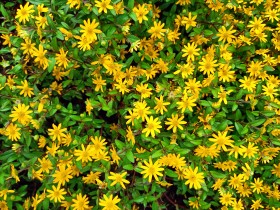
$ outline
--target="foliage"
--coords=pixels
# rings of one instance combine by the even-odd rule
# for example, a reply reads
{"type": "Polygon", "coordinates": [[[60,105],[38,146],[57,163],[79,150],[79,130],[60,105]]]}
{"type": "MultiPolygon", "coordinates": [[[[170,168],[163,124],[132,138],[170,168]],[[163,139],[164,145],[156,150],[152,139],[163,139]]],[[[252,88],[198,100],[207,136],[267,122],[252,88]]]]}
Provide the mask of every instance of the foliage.
{"type": "Polygon", "coordinates": [[[280,47],[279,23],[280,2],[256,0],[249,1],[237,0],[168,0],[164,1],[104,0],[97,1],[63,0],[30,0],[26,2],[22,1],[0,2],[1,22],[0,30],[1,35],[0,114],[0,209],[131,209],[280,209],[279,179],[280,175],[279,148],[280,122],[279,80],[280,47]]]}

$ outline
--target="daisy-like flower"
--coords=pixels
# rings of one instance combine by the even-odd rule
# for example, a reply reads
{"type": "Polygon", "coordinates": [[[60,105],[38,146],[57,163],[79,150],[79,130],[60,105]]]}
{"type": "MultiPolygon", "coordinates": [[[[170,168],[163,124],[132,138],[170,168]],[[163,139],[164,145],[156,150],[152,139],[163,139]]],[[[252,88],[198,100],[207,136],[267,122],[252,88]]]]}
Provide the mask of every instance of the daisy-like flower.
{"type": "Polygon", "coordinates": [[[156,118],[154,119],[152,115],[149,119],[149,117],[146,118],[147,123],[146,128],[145,127],[142,131],[142,133],[146,133],[146,138],[150,133],[153,138],[155,137],[155,133],[159,133],[161,131],[158,129],[163,127],[160,124],[160,122],[158,118],[156,118]]]}
{"type": "Polygon", "coordinates": [[[113,195],[110,195],[108,198],[107,195],[104,194],[103,197],[104,198],[100,200],[99,203],[100,206],[103,206],[103,209],[101,210],[118,210],[120,209],[116,204],[121,200],[117,197],[119,196],[117,196],[113,198],[113,195]]]}
{"type": "Polygon", "coordinates": [[[223,27],[218,30],[219,33],[216,35],[219,37],[219,41],[231,43],[232,41],[235,37],[233,34],[237,31],[235,30],[233,30],[233,26],[231,26],[228,30],[224,27],[226,26],[221,26],[223,27]]]}
{"type": "Polygon", "coordinates": [[[223,132],[218,131],[218,135],[215,134],[211,135],[215,138],[209,138],[209,142],[210,141],[215,143],[212,145],[216,145],[218,149],[222,149],[221,148],[225,151],[227,151],[227,147],[225,146],[229,146],[233,147],[235,145],[231,144],[233,143],[233,140],[229,139],[231,138],[231,136],[227,136],[227,131],[223,132]]]}
{"type": "Polygon", "coordinates": [[[18,139],[19,139],[21,135],[19,131],[20,131],[20,127],[19,129],[16,124],[10,123],[7,127],[5,133],[6,136],[8,136],[8,140],[9,139],[13,141],[18,141],[18,139]]]}
{"type": "Polygon", "coordinates": [[[75,156],[78,156],[76,160],[78,161],[81,160],[83,164],[85,161],[87,164],[87,162],[92,160],[92,156],[93,152],[92,147],[88,146],[85,148],[83,144],[80,146],[82,146],[82,150],[75,150],[74,153],[75,156]]]}
{"type": "Polygon", "coordinates": [[[39,63],[42,67],[43,65],[43,69],[46,69],[48,66],[48,60],[45,56],[45,55],[47,52],[47,50],[44,50],[43,46],[41,45],[39,45],[39,49],[37,49],[33,52],[32,56],[33,56],[37,57],[35,58],[35,62],[39,63]]]}
{"type": "Polygon", "coordinates": [[[95,1],[95,6],[99,8],[98,11],[100,13],[105,12],[103,13],[107,13],[107,10],[109,10],[113,9],[113,7],[111,4],[110,6],[111,0],[102,0],[100,1],[95,1]]]}
{"type": "Polygon", "coordinates": [[[29,2],[27,2],[24,6],[20,5],[20,9],[17,9],[17,12],[15,18],[18,18],[20,23],[23,22],[25,25],[26,21],[30,21],[29,20],[30,15],[36,10],[33,10],[33,5],[29,5],[29,2]]]}
{"type": "Polygon", "coordinates": [[[176,133],[178,127],[180,130],[184,130],[183,129],[182,125],[187,123],[188,122],[184,121],[183,122],[184,116],[182,116],[179,118],[178,114],[172,114],[171,118],[167,118],[168,122],[164,123],[167,125],[168,125],[170,126],[166,129],[168,130],[172,129],[173,133],[176,133]]]}
{"type": "Polygon", "coordinates": [[[154,109],[156,112],[157,114],[159,111],[162,116],[165,110],[166,111],[167,111],[166,107],[164,107],[170,104],[170,102],[165,102],[164,103],[163,98],[162,94],[159,98],[155,98],[156,103],[156,107],[155,105],[154,109]]]}
{"type": "Polygon", "coordinates": [[[12,122],[17,121],[23,125],[26,125],[32,118],[29,114],[33,112],[27,109],[29,109],[29,106],[27,106],[24,104],[18,104],[18,106],[16,107],[14,107],[14,109],[10,115],[8,116],[12,117],[12,122]]]}
{"type": "Polygon", "coordinates": [[[110,186],[113,186],[117,184],[118,182],[122,187],[123,189],[127,189],[126,188],[124,184],[125,182],[125,184],[129,184],[130,182],[124,178],[126,176],[127,172],[122,173],[120,174],[112,172],[110,172],[110,175],[112,175],[107,177],[111,180],[114,180],[111,184],[110,186]]]}
{"type": "Polygon", "coordinates": [[[98,39],[97,38],[96,34],[102,33],[102,31],[98,29],[95,28],[97,28],[99,24],[95,19],[91,22],[90,19],[86,20],[88,21],[84,20],[84,25],[80,25],[81,29],[82,27],[81,33],[83,33],[82,37],[87,37],[87,41],[88,39],[90,43],[91,42],[93,41],[98,39]]]}
{"type": "Polygon", "coordinates": [[[66,56],[67,54],[67,50],[65,53],[63,48],[62,47],[59,51],[60,52],[56,54],[56,62],[58,65],[59,66],[63,66],[65,69],[68,65],[69,61],[66,56]]]}
{"type": "Polygon", "coordinates": [[[184,45],[184,49],[182,49],[183,54],[182,57],[187,57],[187,61],[193,61],[195,60],[195,56],[199,55],[199,49],[198,49],[196,44],[194,43],[190,44],[189,42],[187,45],[184,45]]]}
{"type": "Polygon", "coordinates": [[[25,81],[21,81],[22,86],[17,86],[18,89],[21,89],[20,95],[24,95],[24,97],[29,96],[27,97],[32,97],[30,96],[34,95],[33,90],[33,88],[30,88],[28,85],[28,84],[27,80],[23,80],[25,81]]]}
{"type": "Polygon", "coordinates": [[[87,196],[85,194],[84,196],[81,193],[77,194],[77,195],[76,199],[72,199],[73,204],[70,206],[74,209],[72,210],[83,210],[90,209],[90,206],[88,205],[89,203],[87,196]]]}
{"type": "Polygon", "coordinates": [[[146,16],[149,12],[147,8],[146,9],[145,4],[141,5],[139,4],[137,8],[135,7],[134,6],[133,11],[136,15],[137,19],[141,25],[142,21],[143,22],[144,19],[145,21],[148,20],[147,16],[146,16]]]}
{"type": "Polygon", "coordinates": [[[66,193],[65,189],[62,188],[61,190],[60,186],[55,187],[53,184],[52,189],[53,190],[48,190],[46,191],[50,194],[47,195],[48,199],[49,197],[51,201],[52,199],[55,203],[60,202],[65,199],[63,195],[67,194],[66,193]]]}
{"type": "Polygon", "coordinates": [[[160,22],[162,21],[157,22],[159,23],[155,22],[154,21],[154,26],[149,29],[148,32],[149,33],[151,34],[151,38],[158,38],[158,39],[162,38],[163,35],[166,31],[166,29],[163,29],[164,25],[165,24],[160,22]]]}
{"type": "Polygon", "coordinates": [[[139,166],[144,170],[140,173],[143,174],[144,174],[144,178],[147,178],[148,176],[148,181],[151,182],[153,177],[154,177],[156,181],[159,181],[158,176],[163,176],[163,174],[159,171],[163,171],[164,169],[165,168],[161,168],[161,165],[158,160],[154,163],[153,163],[151,158],[149,158],[149,162],[145,161],[144,162],[145,165],[139,166]]]}
{"type": "Polygon", "coordinates": [[[202,172],[199,172],[198,174],[198,167],[195,167],[194,171],[191,167],[188,167],[184,172],[184,177],[188,180],[184,183],[187,185],[189,185],[190,188],[200,189],[201,187],[201,183],[205,182],[204,181],[204,176],[202,172]]]}
{"type": "Polygon", "coordinates": [[[61,128],[61,123],[57,126],[54,124],[52,124],[53,129],[48,129],[48,133],[50,137],[51,136],[53,141],[56,141],[54,140],[58,139],[59,143],[63,137],[67,137],[66,136],[63,132],[67,131],[67,128],[61,128]]]}

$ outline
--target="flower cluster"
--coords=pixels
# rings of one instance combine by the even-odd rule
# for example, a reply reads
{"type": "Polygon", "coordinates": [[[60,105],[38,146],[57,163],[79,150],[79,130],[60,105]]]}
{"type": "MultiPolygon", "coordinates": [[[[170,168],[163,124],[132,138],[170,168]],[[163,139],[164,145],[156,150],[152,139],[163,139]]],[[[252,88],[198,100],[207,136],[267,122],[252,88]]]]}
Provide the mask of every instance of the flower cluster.
{"type": "Polygon", "coordinates": [[[175,207],[182,209],[279,209],[280,149],[280,102],[279,97],[280,3],[272,0],[233,1],[219,0],[175,0],[165,1],[103,0],[97,1],[55,0],[50,3],[34,0],[23,4],[14,2],[0,3],[0,8],[4,21],[0,28],[1,38],[0,61],[0,151],[0,209],[52,209],[61,208],[77,210],[90,209],[116,210],[121,209],[171,209],[175,207]]]}

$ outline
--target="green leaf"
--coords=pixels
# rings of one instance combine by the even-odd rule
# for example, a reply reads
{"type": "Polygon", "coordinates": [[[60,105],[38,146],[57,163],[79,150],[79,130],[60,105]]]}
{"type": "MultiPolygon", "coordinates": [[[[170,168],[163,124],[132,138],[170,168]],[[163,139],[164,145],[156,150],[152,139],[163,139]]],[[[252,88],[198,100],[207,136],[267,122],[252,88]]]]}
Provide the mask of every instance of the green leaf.
{"type": "Polygon", "coordinates": [[[270,117],[274,116],[276,114],[275,111],[271,110],[264,110],[266,111],[262,111],[261,114],[266,115],[264,116],[270,117]]]}
{"type": "Polygon", "coordinates": [[[56,61],[54,57],[50,57],[52,58],[49,58],[49,64],[47,70],[49,73],[52,72],[52,71],[54,68],[56,61]]]}
{"type": "Polygon", "coordinates": [[[210,171],[210,173],[213,177],[217,179],[220,178],[225,178],[227,175],[226,174],[215,171],[210,171]]]}
{"type": "Polygon", "coordinates": [[[125,145],[125,143],[119,140],[115,140],[115,143],[118,149],[122,149],[125,145]]]}
{"type": "Polygon", "coordinates": [[[238,122],[233,123],[235,124],[235,127],[238,133],[241,134],[243,130],[243,126],[238,122]]]}
{"type": "Polygon", "coordinates": [[[134,0],[129,0],[127,6],[130,10],[132,10],[134,6],[134,0]]]}
{"type": "Polygon", "coordinates": [[[236,111],[238,107],[238,104],[236,103],[234,103],[232,107],[232,111],[236,111]]]}
{"type": "Polygon", "coordinates": [[[129,161],[133,163],[134,163],[134,156],[132,151],[130,150],[129,149],[126,153],[126,156],[129,161]]]}
{"type": "Polygon", "coordinates": [[[130,43],[133,43],[139,40],[140,40],[137,36],[133,35],[128,35],[127,38],[130,43]]]}
{"type": "Polygon", "coordinates": [[[158,150],[153,153],[152,154],[152,158],[156,158],[162,156],[162,151],[160,150],[158,150]]]}
{"type": "Polygon", "coordinates": [[[200,105],[207,107],[211,107],[212,106],[212,102],[204,100],[200,100],[200,105]]]}
{"type": "Polygon", "coordinates": [[[255,126],[256,127],[261,125],[267,120],[265,119],[260,119],[256,120],[250,123],[252,125],[250,126],[255,126]]]}
{"type": "Polygon", "coordinates": [[[133,170],[134,168],[132,164],[126,164],[128,165],[125,165],[122,167],[126,170],[133,170]]]}
{"type": "Polygon", "coordinates": [[[205,31],[204,29],[204,34],[205,36],[209,36],[213,34],[213,31],[206,29],[205,31]]]}

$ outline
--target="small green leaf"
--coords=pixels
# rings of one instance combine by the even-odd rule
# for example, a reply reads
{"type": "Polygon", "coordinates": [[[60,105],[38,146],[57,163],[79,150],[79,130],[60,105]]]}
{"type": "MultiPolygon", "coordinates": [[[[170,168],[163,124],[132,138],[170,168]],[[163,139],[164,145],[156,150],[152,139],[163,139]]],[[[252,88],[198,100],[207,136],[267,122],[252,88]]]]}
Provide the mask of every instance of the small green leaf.
{"type": "Polygon", "coordinates": [[[267,120],[265,119],[260,119],[256,120],[250,123],[252,125],[250,126],[255,126],[256,127],[261,125],[267,120]]]}
{"type": "Polygon", "coordinates": [[[243,126],[238,122],[235,122],[235,127],[238,133],[241,134],[243,130],[243,126]]]}
{"type": "Polygon", "coordinates": [[[134,6],[134,0],[129,0],[127,6],[128,8],[132,10],[134,6]]]}
{"type": "Polygon", "coordinates": [[[119,140],[115,140],[115,143],[118,149],[122,149],[125,145],[125,143],[119,140]]]}
{"type": "Polygon", "coordinates": [[[210,173],[213,177],[217,179],[220,178],[225,178],[227,175],[223,173],[220,173],[216,171],[210,171],[210,173]]]}
{"type": "Polygon", "coordinates": [[[126,153],[126,156],[129,161],[133,163],[134,163],[134,156],[132,151],[130,150],[129,149],[126,153]]]}

